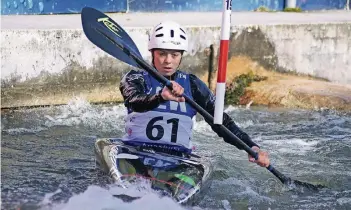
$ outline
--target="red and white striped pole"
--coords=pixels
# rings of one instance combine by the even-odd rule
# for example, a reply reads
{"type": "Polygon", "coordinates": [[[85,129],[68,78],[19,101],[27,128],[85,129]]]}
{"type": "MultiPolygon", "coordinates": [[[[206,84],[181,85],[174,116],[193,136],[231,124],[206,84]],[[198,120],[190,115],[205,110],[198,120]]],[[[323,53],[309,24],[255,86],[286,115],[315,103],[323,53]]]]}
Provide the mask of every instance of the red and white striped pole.
{"type": "Polygon", "coordinates": [[[222,20],[221,33],[220,50],[218,66],[217,82],[216,89],[216,98],[215,105],[214,120],[214,124],[222,124],[223,119],[224,105],[225,90],[226,74],[228,56],[229,46],[230,30],[231,20],[231,16],[232,0],[223,0],[223,7],[222,20]]]}

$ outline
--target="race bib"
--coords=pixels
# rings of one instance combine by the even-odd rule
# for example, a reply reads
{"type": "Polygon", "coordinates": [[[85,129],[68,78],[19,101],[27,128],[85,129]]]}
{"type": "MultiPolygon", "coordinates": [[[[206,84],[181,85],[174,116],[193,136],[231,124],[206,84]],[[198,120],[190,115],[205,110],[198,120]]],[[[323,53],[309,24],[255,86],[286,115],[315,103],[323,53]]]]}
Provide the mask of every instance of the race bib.
{"type": "Polygon", "coordinates": [[[192,130],[193,122],[189,116],[176,114],[172,113],[152,111],[149,111],[145,113],[138,113],[134,112],[130,114],[126,117],[126,134],[123,139],[127,140],[150,141],[156,143],[168,143],[179,144],[191,149],[192,130]]]}

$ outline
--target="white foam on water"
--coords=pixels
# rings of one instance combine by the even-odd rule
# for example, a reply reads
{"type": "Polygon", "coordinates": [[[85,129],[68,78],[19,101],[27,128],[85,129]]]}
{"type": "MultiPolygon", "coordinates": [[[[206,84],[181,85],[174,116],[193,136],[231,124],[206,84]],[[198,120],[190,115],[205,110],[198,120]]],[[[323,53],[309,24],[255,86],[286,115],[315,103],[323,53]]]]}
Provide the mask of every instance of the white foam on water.
{"type": "Polygon", "coordinates": [[[346,205],[347,203],[350,207],[351,205],[351,198],[349,197],[344,197],[346,198],[341,198],[337,199],[337,203],[341,205],[346,205]]]}
{"type": "MultiPolygon", "coordinates": [[[[231,197],[236,197],[242,199],[247,199],[252,203],[262,203],[260,202],[268,203],[272,203],[276,201],[266,196],[261,195],[253,189],[250,186],[250,184],[248,180],[241,180],[232,177],[227,179],[221,181],[217,180],[212,181],[212,185],[211,188],[219,189],[223,189],[223,186],[231,186],[231,187],[236,189],[236,193],[231,192],[231,197]]],[[[223,200],[222,203],[223,205],[223,200]]]]}
{"type": "Polygon", "coordinates": [[[193,129],[194,131],[206,136],[210,136],[212,137],[217,136],[217,134],[213,132],[210,126],[206,121],[202,120],[198,121],[197,120],[195,124],[194,122],[194,129],[193,129]]]}
{"type": "Polygon", "coordinates": [[[63,191],[60,189],[56,190],[55,192],[51,193],[46,193],[43,199],[40,203],[39,205],[42,206],[46,206],[51,204],[51,203],[50,199],[55,195],[60,193],[63,191]]]}
{"type": "Polygon", "coordinates": [[[315,147],[320,141],[317,140],[309,141],[297,138],[290,138],[292,139],[282,140],[261,140],[262,144],[264,144],[266,148],[273,148],[274,146],[274,150],[283,153],[299,153],[299,154],[308,152],[309,151],[314,149],[315,147]]]}
{"type": "Polygon", "coordinates": [[[351,129],[347,128],[344,128],[336,125],[332,127],[328,129],[328,130],[332,132],[332,131],[337,132],[341,132],[351,134],[351,129]]]}
{"type": "MultiPolygon", "coordinates": [[[[199,133],[204,134],[208,136],[217,136],[217,134],[213,131],[208,123],[204,120],[199,120],[201,121],[196,121],[194,124],[194,131],[199,133]]],[[[244,129],[254,125],[256,124],[251,120],[246,120],[243,122],[239,122],[235,121],[236,124],[239,128],[244,129]]]]}
{"type": "Polygon", "coordinates": [[[240,108],[230,105],[223,111],[226,113],[230,113],[230,112],[238,110],[240,108]]]}
{"type": "MultiPolygon", "coordinates": [[[[233,118],[233,119],[236,124],[239,128],[244,129],[249,127],[255,125],[255,122],[253,120],[249,119],[244,119],[244,121],[239,121],[242,120],[241,118],[240,120],[233,118]]],[[[235,106],[229,105],[224,111],[225,113],[230,114],[231,112],[243,110],[242,108],[235,106]]]]}
{"type": "Polygon", "coordinates": [[[47,128],[42,127],[38,126],[40,127],[30,128],[20,128],[6,129],[2,131],[6,133],[7,133],[11,135],[26,134],[34,134],[44,130],[47,130],[47,128]]]}
{"type": "Polygon", "coordinates": [[[253,203],[264,202],[270,202],[270,203],[274,202],[274,200],[266,196],[263,196],[258,193],[248,186],[246,186],[245,191],[244,191],[240,193],[238,193],[238,196],[242,197],[242,196],[250,198],[251,202],[252,200],[256,201],[253,203]]]}
{"type": "Polygon", "coordinates": [[[230,204],[228,200],[222,200],[221,202],[225,210],[231,210],[231,208],[230,204]]]}
{"type": "Polygon", "coordinates": [[[124,121],[123,119],[126,115],[126,111],[123,104],[118,105],[109,107],[103,107],[99,108],[93,106],[84,99],[78,97],[71,100],[67,105],[60,107],[59,114],[54,116],[46,115],[46,119],[45,124],[47,127],[60,126],[74,126],[83,125],[88,127],[101,129],[102,131],[119,130],[123,130],[124,121]]]}
{"type": "Polygon", "coordinates": [[[242,129],[249,128],[247,127],[253,126],[256,124],[251,120],[247,120],[243,122],[235,122],[238,127],[242,129]]]}
{"type": "Polygon", "coordinates": [[[41,210],[75,210],[77,209],[94,210],[102,209],[107,210],[122,210],[120,209],[137,210],[142,209],[149,210],[165,210],[163,209],[172,210],[180,210],[184,209],[181,205],[177,203],[169,197],[161,197],[160,195],[153,191],[145,185],[131,187],[127,189],[122,188],[117,186],[111,186],[107,189],[97,186],[92,185],[88,187],[86,191],[82,193],[73,195],[67,202],[63,203],[52,203],[47,200],[56,193],[47,194],[44,199],[41,203],[41,210]],[[140,198],[128,203],[129,202],[124,202],[120,199],[113,196],[114,195],[118,195],[123,193],[127,195],[140,197],[140,198]]]}

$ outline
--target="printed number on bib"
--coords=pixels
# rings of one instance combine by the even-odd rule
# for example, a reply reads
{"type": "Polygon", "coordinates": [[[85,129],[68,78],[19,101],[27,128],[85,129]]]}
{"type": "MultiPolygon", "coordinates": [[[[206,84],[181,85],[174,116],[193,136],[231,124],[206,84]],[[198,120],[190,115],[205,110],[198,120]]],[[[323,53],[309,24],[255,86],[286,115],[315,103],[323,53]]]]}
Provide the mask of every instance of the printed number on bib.
{"type": "MultiPolygon", "coordinates": [[[[164,130],[164,128],[160,125],[155,125],[156,122],[164,120],[163,119],[163,117],[161,116],[151,119],[150,121],[147,125],[146,130],[146,134],[149,139],[152,140],[156,141],[159,140],[165,135],[164,130]],[[153,134],[153,132],[156,128],[156,135],[153,134]]],[[[177,136],[179,119],[175,118],[173,118],[166,121],[167,123],[172,125],[171,134],[171,142],[172,142],[176,143],[177,139],[177,136]]],[[[170,134],[165,134],[167,135],[169,135],[170,134]]]]}

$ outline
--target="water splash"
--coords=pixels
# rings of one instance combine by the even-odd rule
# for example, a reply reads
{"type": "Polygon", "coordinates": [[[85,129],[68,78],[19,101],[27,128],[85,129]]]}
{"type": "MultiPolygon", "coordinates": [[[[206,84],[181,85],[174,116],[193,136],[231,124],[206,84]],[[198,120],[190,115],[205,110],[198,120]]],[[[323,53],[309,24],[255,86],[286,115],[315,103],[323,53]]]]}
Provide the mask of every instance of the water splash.
{"type": "Polygon", "coordinates": [[[206,121],[202,120],[200,121],[196,121],[196,123],[194,125],[194,131],[198,133],[200,133],[207,136],[211,136],[213,137],[217,135],[216,133],[212,132],[212,130],[210,126],[206,121]]]}
{"type": "Polygon", "coordinates": [[[228,200],[222,200],[222,204],[225,210],[231,210],[231,208],[230,204],[228,200]]]}
{"type": "Polygon", "coordinates": [[[180,210],[185,209],[169,197],[162,197],[148,187],[147,182],[139,186],[130,186],[130,188],[126,189],[113,185],[109,186],[107,189],[102,187],[93,185],[88,187],[87,190],[82,193],[74,195],[65,203],[54,203],[50,201],[51,197],[60,192],[59,190],[54,193],[46,194],[43,200],[40,204],[41,206],[40,210],[67,210],[84,209],[88,210],[103,209],[110,209],[108,210],[121,209],[135,210],[144,209],[160,210],[169,209],[180,210]],[[115,197],[112,195],[117,195],[123,193],[132,196],[138,196],[142,198],[136,200],[132,202],[123,202],[122,200],[115,197]]]}
{"type": "Polygon", "coordinates": [[[47,130],[47,128],[41,127],[38,127],[34,128],[16,128],[4,130],[2,131],[4,132],[11,135],[28,134],[34,134],[44,130],[47,130]]]}
{"type": "Polygon", "coordinates": [[[85,126],[96,129],[100,129],[104,131],[117,130],[123,131],[124,123],[123,119],[126,114],[125,109],[123,105],[118,105],[110,107],[102,107],[98,108],[93,106],[84,99],[77,97],[72,100],[65,106],[60,107],[59,114],[53,116],[47,115],[45,116],[47,120],[44,124],[48,127],[59,126],[85,126]]]}
{"type": "MultiPolygon", "coordinates": [[[[220,199],[221,206],[225,209],[231,209],[232,206],[236,206],[235,209],[242,204],[245,203],[245,205],[238,209],[248,209],[248,207],[252,205],[256,206],[259,205],[263,210],[267,205],[274,203],[275,200],[263,195],[259,195],[263,193],[257,191],[256,187],[249,186],[251,181],[247,180],[242,180],[238,178],[231,177],[223,180],[213,180],[210,187],[211,189],[206,196],[215,198],[220,199]],[[230,190],[226,187],[224,186],[230,186],[230,190]]],[[[202,202],[201,206],[205,205],[205,206],[210,204],[203,204],[202,202]]],[[[207,201],[208,203],[208,199],[204,199],[207,201]]]]}
{"type": "Polygon", "coordinates": [[[337,199],[337,203],[341,205],[345,205],[346,207],[346,204],[350,206],[351,204],[351,197],[344,197],[346,198],[341,198],[337,199]]]}
{"type": "Polygon", "coordinates": [[[224,111],[225,113],[229,113],[233,111],[240,109],[239,108],[235,106],[229,105],[224,111]]]}
{"type": "MultiPolygon", "coordinates": [[[[304,154],[314,149],[315,147],[319,142],[318,140],[312,141],[308,141],[303,139],[297,138],[291,138],[287,140],[277,140],[272,137],[269,137],[273,140],[265,140],[263,141],[267,148],[274,148],[274,150],[278,151],[281,153],[304,154]]],[[[282,138],[278,136],[277,136],[277,138],[282,138]]]]}
{"type": "Polygon", "coordinates": [[[245,129],[254,125],[255,125],[254,121],[252,120],[246,120],[244,121],[239,122],[235,123],[242,129],[245,129]]]}

